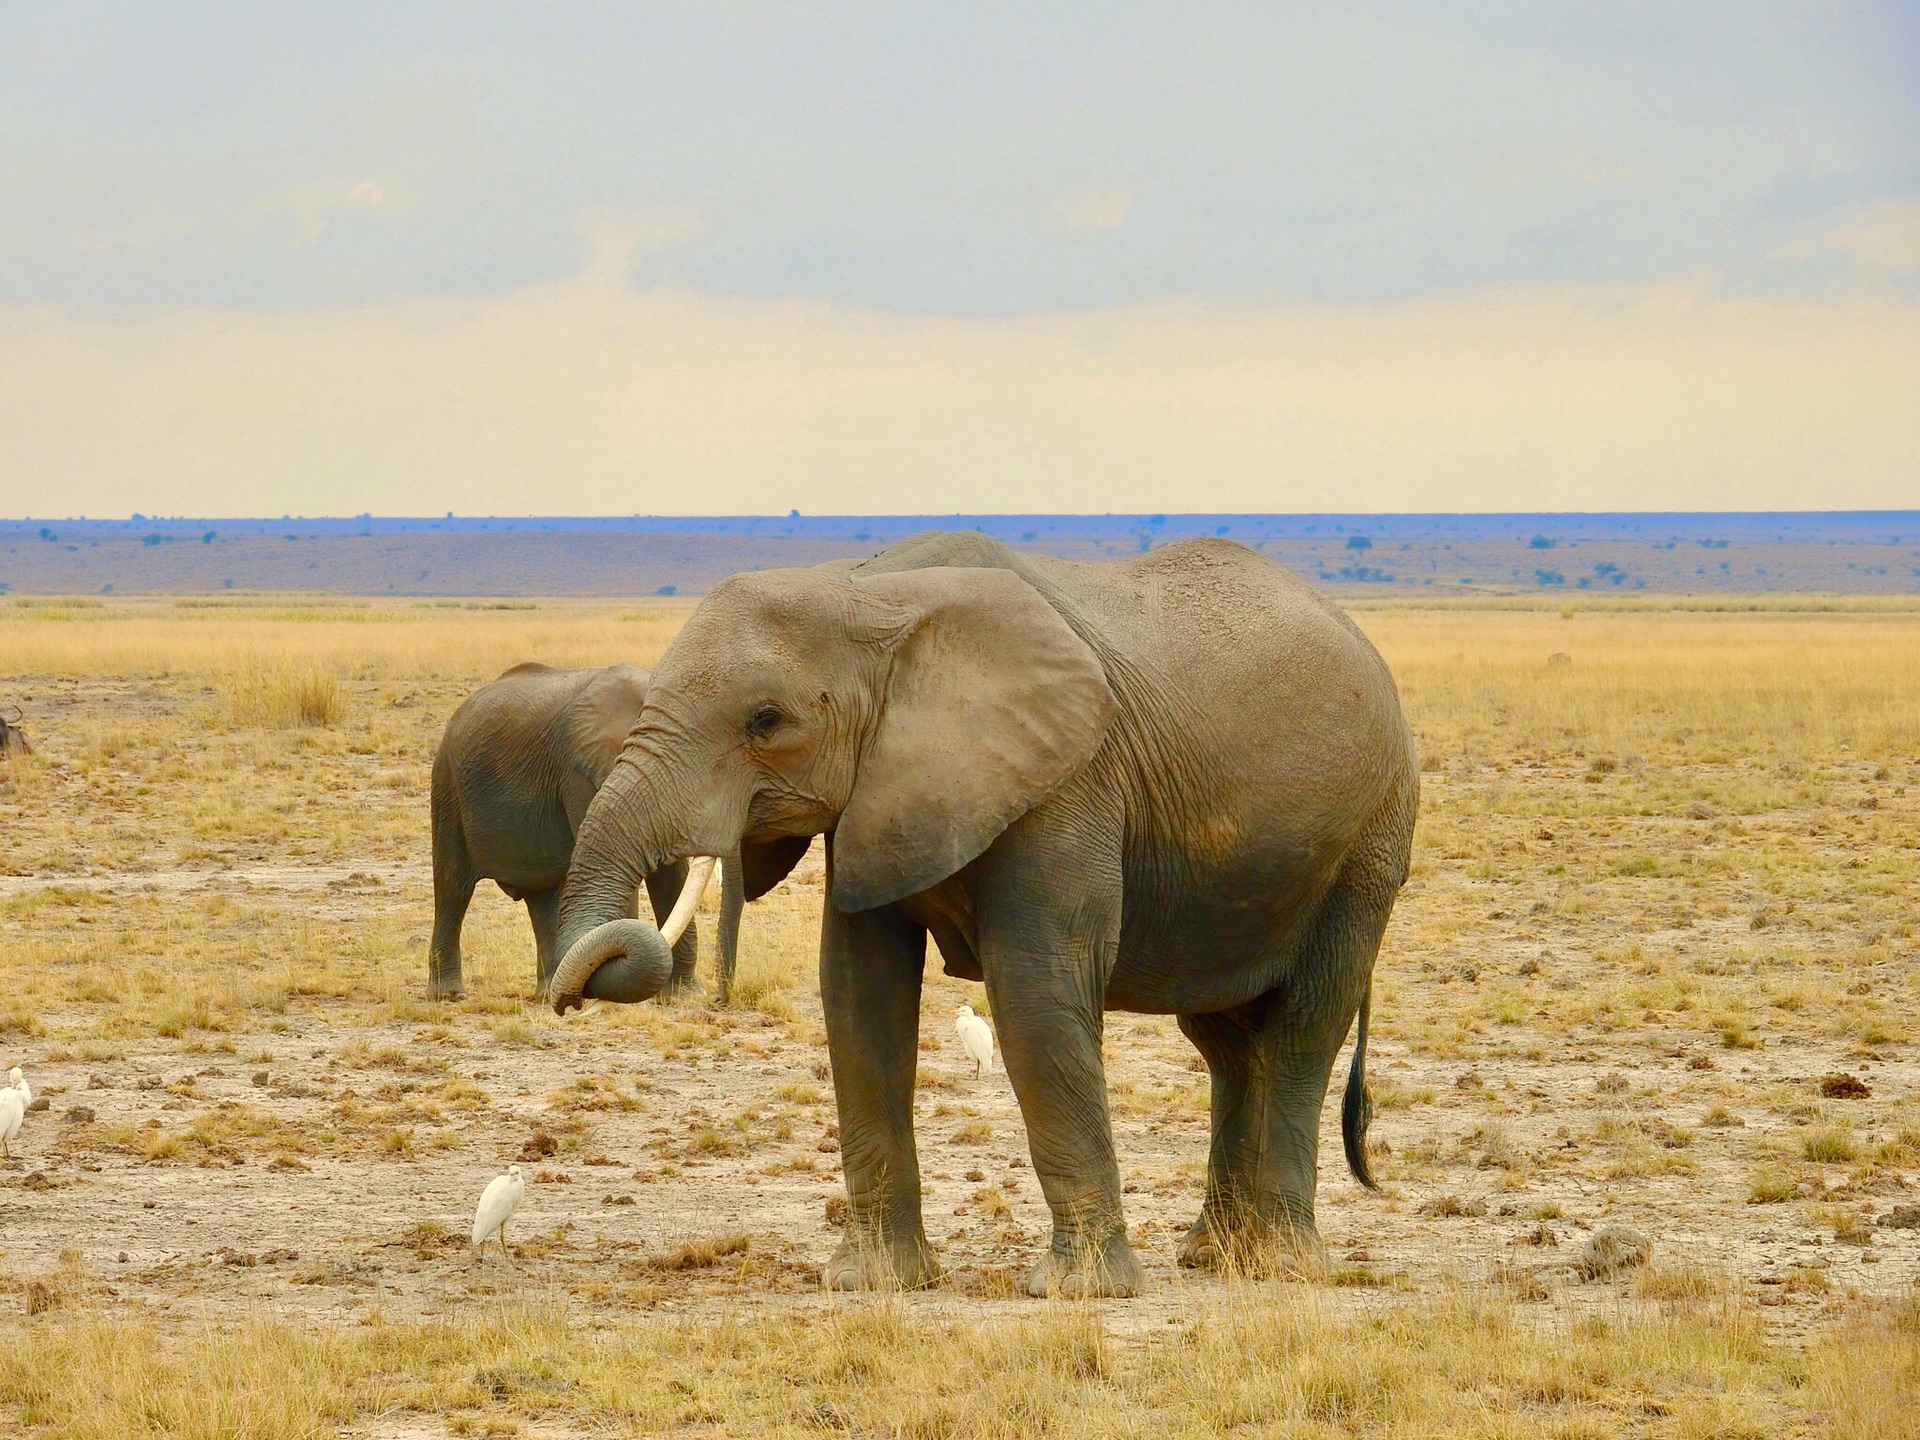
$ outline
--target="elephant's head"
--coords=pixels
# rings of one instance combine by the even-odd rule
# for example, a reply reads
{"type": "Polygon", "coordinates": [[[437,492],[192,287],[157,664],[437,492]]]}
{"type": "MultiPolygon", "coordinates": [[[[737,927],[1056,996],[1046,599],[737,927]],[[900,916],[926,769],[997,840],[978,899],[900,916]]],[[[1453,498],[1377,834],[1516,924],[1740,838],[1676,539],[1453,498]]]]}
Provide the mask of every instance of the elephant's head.
{"type": "Polygon", "coordinates": [[[747,897],[766,892],[793,867],[814,834],[834,832],[831,903],[850,913],[896,901],[952,875],[1083,766],[1099,747],[1117,707],[1098,657],[1034,588],[1010,570],[954,567],[875,573],[825,567],[736,575],[697,608],[654,672],[644,711],[581,824],[561,916],[562,961],[550,986],[555,1009],[563,1012],[586,996],[630,1003],[658,993],[671,971],[670,949],[653,925],[624,917],[638,877],[677,858],[740,852],[747,897]]]}

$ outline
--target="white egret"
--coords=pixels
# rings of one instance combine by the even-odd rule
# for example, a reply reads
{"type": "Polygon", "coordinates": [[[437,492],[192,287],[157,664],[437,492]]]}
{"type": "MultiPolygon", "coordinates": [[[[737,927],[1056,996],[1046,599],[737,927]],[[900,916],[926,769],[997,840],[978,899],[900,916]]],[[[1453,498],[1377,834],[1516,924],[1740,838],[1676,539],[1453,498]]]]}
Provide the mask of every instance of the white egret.
{"type": "Polygon", "coordinates": [[[10,1144],[18,1134],[26,1111],[26,1101],[19,1089],[10,1086],[0,1089],[0,1157],[11,1158],[10,1144]]]}
{"type": "Polygon", "coordinates": [[[976,1014],[970,1004],[963,1003],[957,1009],[956,1029],[964,1051],[976,1063],[976,1075],[992,1067],[994,1040],[992,1028],[986,1019],[976,1014]]]}
{"type": "Polygon", "coordinates": [[[20,1067],[16,1066],[9,1071],[9,1085],[21,1094],[23,1106],[30,1106],[32,1101],[32,1093],[20,1067]]]}
{"type": "Polygon", "coordinates": [[[507,1173],[492,1179],[481,1194],[471,1234],[472,1245],[478,1250],[497,1232],[500,1238],[503,1254],[512,1263],[505,1232],[507,1223],[517,1211],[524,1197],[525,1182],[518,1164],[510,1165],[507,1173]]]}

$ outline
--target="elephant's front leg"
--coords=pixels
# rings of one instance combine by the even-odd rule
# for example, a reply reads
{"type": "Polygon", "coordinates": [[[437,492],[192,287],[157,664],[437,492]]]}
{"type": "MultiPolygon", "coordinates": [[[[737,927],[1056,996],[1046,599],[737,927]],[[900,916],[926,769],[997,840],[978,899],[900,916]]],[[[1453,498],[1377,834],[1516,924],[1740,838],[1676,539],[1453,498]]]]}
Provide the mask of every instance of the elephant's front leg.
{"type": "Polygon", "coordinates": [[[1131,1296],[1144,1286],[1144,1274],[1127,1240],[1101,1051],[1104,994],[1118,948],[1121,918],[1120,814],[1097,804],[1041,808],[1010,828],[977,864],[976,896],[982,961],[1003,1060],[1028,1130],[1032,1161],[1052,1213],[1052,1244],[1027,1277],[1028,1294],[1131,1296]]]}
{"type": "Polygon", "coordinates": [[[736,850],[721,860],[721,882],[722,892],[719,912],[716,963],[718,1003],[723,1007],[731,1004],[737,964],[738,940],[741,917],[745,902],[743,877],[740,852],[736,850]]]}
{"type": "Polygon", "coordinates": [[[550,982],[559,960],[558,948],[560,888],[526,893],[524,899],[535,936],[537,964],[536,1002],[545,1002],[550,982]]]}
{"type": "Polygon", "coordinates": [[[462,927],[478,878],[466,842],[456,803],[440,768],[436,766],[432,803],[433,880],[435,915],[429,950],[428,998],[433,999],[458,999],[464,994],[461,942],[462,927]]]}
{"type": "Polygon", "coordinates": [[[851,1211],[845,1238],[825,1268],[826,1287],[838,1290],[924,1285],[938,1278],[939,1270],[925,1239],[912,1113],[921,984],[927,933],[890,906],[848,916],[828,904],[824,908],[821,951],[821,990],[839,1119],[841,1158],[851,1211]]]}

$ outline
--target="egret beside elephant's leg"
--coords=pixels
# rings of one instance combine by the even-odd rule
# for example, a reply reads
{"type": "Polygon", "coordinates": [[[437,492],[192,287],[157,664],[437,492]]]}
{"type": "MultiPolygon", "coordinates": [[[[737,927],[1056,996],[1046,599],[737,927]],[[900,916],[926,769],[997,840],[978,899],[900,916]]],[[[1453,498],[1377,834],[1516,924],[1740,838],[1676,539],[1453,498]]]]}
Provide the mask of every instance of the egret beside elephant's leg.
{"type": "Polygon", "coordinates": [[[938,1279],[939,1269],[924,1236],[912,1106],[918,1047],[918,1023],[926,931],[891,907],[848,915],[829,904],[824,907],[821,950],[821,987],[839,1123],[841,1162],[851,1209],[845,1238],[826,1265],[823,1278],[828,1289],[916,1288],[938,1279]]]}

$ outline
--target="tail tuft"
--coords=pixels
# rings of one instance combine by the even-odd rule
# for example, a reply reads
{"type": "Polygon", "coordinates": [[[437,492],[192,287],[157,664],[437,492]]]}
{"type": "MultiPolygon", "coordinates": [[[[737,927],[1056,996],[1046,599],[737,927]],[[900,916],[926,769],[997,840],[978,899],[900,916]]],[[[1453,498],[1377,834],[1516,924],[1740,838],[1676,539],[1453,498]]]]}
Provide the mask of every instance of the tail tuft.
{"type": "Polygon", "coordinates": [[[1370,1007],[1371,981],[1360,1002],[1351,1064],[1342,1107],[1343,1146],[1348,1165],[1356,1179],[1368,1190],[1378,1190],[1366,1153],[1366,1137],[1372,1116],[1372,1104],[1366,1087],[1365,1062],[1370,1007]]]}

